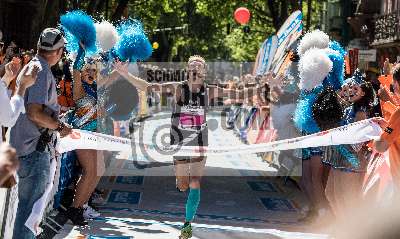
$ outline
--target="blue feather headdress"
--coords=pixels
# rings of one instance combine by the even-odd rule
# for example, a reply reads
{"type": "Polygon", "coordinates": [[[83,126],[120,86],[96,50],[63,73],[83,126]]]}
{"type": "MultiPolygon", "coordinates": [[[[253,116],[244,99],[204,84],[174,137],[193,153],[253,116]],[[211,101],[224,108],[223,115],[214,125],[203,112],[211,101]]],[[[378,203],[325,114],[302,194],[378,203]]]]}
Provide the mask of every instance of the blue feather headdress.
{"type": "Polygon", "coordinates": [[[360,70],[357,68],[354,72],[351,78],[346,79],[345,84],[355,84],[360,85],[366,82],[365,81],[365,80],[360,70]]]}
{"type": "Polygon", "coordinates": [[[145,33],[142,25],[140,21],[131,19],[129,19],[120,23],[117,29],[119,35],[119,39],[112,51],[120,60],[125,61],[129,61],[133,62],[139,60],[145,60],[151,56],[152,52],[152,47],[145,33]]]}
{"type": "Polygon", "coordinates": [[[300,84],[301,94],[297,104],[293,119],[296,127],[299,131],[308,134],[319,132],[320,130],[316,122],[313,117],[312,111],[312,107],[316,100],[318,95],[324,88],[323,83],[326,78],[333,69],[333,64],[324,49],[312,48],[304,53],[300,60],[299,64],[300,84]]]}
{"type": "Polygon", "coordinates": [[[98,50],[96,44],[96,31],[93,19],[88,15],[84,12],[80,10],[76,10],[67,13],[61,16],[60,20],[62,29],[64,30],[66,39],[68,42],[66,47],[68,52],[77,53],[80,47],[79,43],[82,42],[85,47],[85,55],[91,55],[96,54],[98,50]]]}
{"type": "Polygon", "coordinates": [[[335,41],[330,41],[329,44],[329,48],[333,50],[338,52],[342,57],[345,57],[347,54],[346,50],[341,46],[339,42],[335,41]]]}
{"type": "Polygon", "coordinates": [[[300,88],[304,87],[297,104],[293,119],[296,127],[301,131],[309,134],[318,132],[320,130],[312,114],[312,108],[317,98],[318,94],[322,92],[325,89],[329,87],[336,91],[340,89],[344,83],[344,57],[346,53],[339,43],[332,41],[329,44],[329,48],[323,49],[310,49],[304,54],[300,60],[300,64],[299,68],[301,80],[300,88]]]}
{"type": "Polygon", "coordinates": [[[336,91],[340,89],[344,83],[344,69],[345,65],[344,62],[344,58],[346,54],[346,52],[343,48],[339,43],[335,41],[331,41],[329,44],[329,47],[326,52],[327,52],[328,56],[332,62],[333,66],[331,71],[325,80],[323,81],[323,85],[325,88],[329,86],[333,88],[336,91]]]}

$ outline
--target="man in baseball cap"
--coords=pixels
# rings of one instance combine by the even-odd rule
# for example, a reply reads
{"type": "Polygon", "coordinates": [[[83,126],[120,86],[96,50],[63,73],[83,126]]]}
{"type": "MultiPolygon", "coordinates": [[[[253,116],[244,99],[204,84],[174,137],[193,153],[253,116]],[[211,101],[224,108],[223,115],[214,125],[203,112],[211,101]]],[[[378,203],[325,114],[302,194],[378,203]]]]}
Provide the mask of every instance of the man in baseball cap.
{"type": "MultiPolygon", "coordinates": [[[[45,192],[50,172],[50,162],[55,159],[55,150],[56,138],[57,131],[62,138],[72,132],[72,128],[59,120],[59,111],[60,107],[57,100],[56,81],[52,73],[50,67],[58,63],[62,56],[65,42],[66,42],[60,30],[53,28],[46,28],[40,35],[37,46],[38,46],[37,53],[29,63],[21,70],[24,72],[25,67],[32,68],[36,65],[39,69],[36,81],[31,87],[27,89],[24,99],[26,114],[21,114],[10,133],[10,144],[15,148],[20,164],[18,172],[19,179],[18,186],[18,192],[19,202],[14,227],[13,239],[28,238],[34,238],[35,234],[24,225],[30,215],[34,204],[45,192]]],[[[17,79],[17,84],[21,83],[17,79]]]]}

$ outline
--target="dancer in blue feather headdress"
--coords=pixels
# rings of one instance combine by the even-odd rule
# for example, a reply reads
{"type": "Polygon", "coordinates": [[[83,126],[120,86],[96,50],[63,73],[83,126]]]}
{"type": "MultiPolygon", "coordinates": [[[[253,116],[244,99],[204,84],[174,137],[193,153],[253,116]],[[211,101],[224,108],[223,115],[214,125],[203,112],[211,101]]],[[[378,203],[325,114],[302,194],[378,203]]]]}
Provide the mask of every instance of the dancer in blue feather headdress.
{"type": "MultiPolygon", "coordinates": [[[[329,42],[329,48],[321,49],[312,49],[305,52],[301,60],[304,67],[300,69],[300,74],[303,82],[301,84],[303,91],[298,103],[294,119],[299,129],[304,133],[314,133],[320,130],[325,130],[355,122],[369,117],[369,113],[375,98],[372,86],[360,79],[361,75],[357,71],[351,80],[344,81],[344,60],[345,52],[338,42],[329,42]],[[321,71],[324,65],[331,65],[331,71],[327,74],[321,71]],[[323,63],[325,58],[320,51],[324,51],[331,63],[323,63]],[[313,68],[318,69],[313,72],[313,68]]],[[[315,198],[317,207],[320,208],[325,205],[318,200],[324,201],[326,196],[336,216],[340,216],[341,212],[351,209],[351,203],[357,203],[361,198],[361,190],[362,174],[365,170],[366,162],[362,155],[363,145],[339,145],[326,147],[323,155],[321,149],[304,149],[303,158],[309,158],[316,159],[311,163],[319,172],[322,167],[321,160],[331,167],[325,196],[323,195],[322,178],[316,177],[317,180],[312,180],[313,188],[318,188],[313,192],[320,198],[315,198]],[[313,153],[316,151],[319,154],[317,158],[313,153]]]]}
{"type": "MultiPolygon", "coordinates": [[[[358,203],[362,200],[361,190],[363,177],[366,170],[367,163],[366,152],[368,152],[365,144],[360,144],[356,145],[339,145],[327,147],[324,154],[323,162],[331,167],[328,178],[326,191],[326,195],[332,207],[333,211],[337,217],[342,217],[344,212],[351,210],[358,203]]],[[[346,81],[340,92],[338,92],[329,87],[319,94],[313,106],[313,116],[319,126],[322,130],[349,124],[357,121],[366,119],[370,117],[375,100],[374,90],[371,84],[362,80],[360,73],[356,71],[353,77],[346,81]]]]}
{"type": "MultiPolygon", "coordinates": [[[[298,48],[299,55],[301,56],[299,65],[300,81],[299,85],[301,92],[293,118],[295,125],[300,132],[305,135],[315,133],[321,131],[321,127],[316,120],[313,114],[313,107],[319,98],[320,94],[329,88],[334,92],[340,89],[344,81],[344,50],[335,42],[329,41],[329,36],[321,31],[318,30],[307,33],[302,39],[298,48]]],[[[308,148],[302,150],[303,166],[304,173],[310,172],[310,176],[302,177],[302,182],[303,188],[307,193],[313,205],[308,216],[322,216],[329,208],[327,200],[323,189],[322,166],[321,162],[323,155],[323,148],[308,148]]],[[[339,106],[335,112],[341,112],[339,106]]]]}

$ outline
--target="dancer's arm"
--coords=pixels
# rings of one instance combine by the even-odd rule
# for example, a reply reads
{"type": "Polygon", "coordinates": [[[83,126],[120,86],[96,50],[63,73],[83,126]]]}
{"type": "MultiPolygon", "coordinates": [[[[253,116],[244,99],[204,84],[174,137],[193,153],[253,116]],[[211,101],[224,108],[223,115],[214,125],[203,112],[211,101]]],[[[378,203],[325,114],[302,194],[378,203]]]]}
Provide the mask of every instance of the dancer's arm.
{"type": "Polygon", "coordinates": [[[241,100],[245,99],[249,99],[255,96],[256,95],[261,95],[262,92],[266,90],[264,86],[259,86],[246,88],[241,90],[231,89],[227,89],[216,86],[208,86],[209,91],[210,99],[217,98],[227,98],[232,100],[236,100],[240,99],[241,100]]]}
{"type": "Polygon", "coordinates": [[[82,83],[81,73],[79,70],[75,69],[73,71],[73,100],[76,101],[84,97],[85,96],[85,92],[82,83]]]}
{"type": "Polygon", "coordinates": [[[163,92],[167,92],[168,88],[176,96],[179,91],[177,89],[181,87],[182,82],[177,82],[155,83],[150,83],[145,80],[140,78],[140,77],[135,76],[128,72],[126,64],[124,64],[119,62],[114,64],[115,70],[117,72],[126,79],[139,90],[147,92],[149,90],[154,90],[163,92]]]}
{"type": "Polygon", "coordinates": [[[400,108],[398,108],[391,117],[388,123],[386,125],[384,121],[378,122],[381,127],[382,127],[384,131],[381,135],[380,139],[374,141],[374,147],[378,152],[382,153],[386,151],[395,141],[399,139],[400,135],[400,108]]]}

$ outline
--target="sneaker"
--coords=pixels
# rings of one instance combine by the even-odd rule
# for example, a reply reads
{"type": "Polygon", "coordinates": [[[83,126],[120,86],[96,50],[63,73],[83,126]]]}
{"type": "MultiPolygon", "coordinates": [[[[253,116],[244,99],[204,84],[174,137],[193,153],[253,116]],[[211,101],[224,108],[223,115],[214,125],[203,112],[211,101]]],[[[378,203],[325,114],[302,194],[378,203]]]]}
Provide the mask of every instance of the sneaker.
{"type": "Polygon", "coordinates": [[[85,219],[91,219],[99,217],[101,214],[93,208],[87,204],[85,204],[83,208],[84,208],[84,210],[83,215],[85,219]]]}
{"type": "Polygon", "coordinates": [[[187,239],[192,237],[192,230],[190,222],[186,222],[182,228],[181,231],[181,236],[180,234],[179,239],[187,239]]]}
{"type": "Polygon", "coordinates": [[[73,225],[80,226],[84,226],[88,224],[88,223],[85,219],[83,215],[84,208],[79,208],[69,207],[67,211],[66,210],[66,215],[68,219],[72,221],[73,225]]]}

